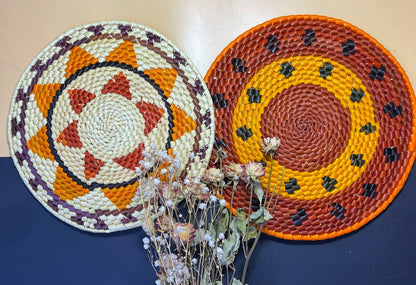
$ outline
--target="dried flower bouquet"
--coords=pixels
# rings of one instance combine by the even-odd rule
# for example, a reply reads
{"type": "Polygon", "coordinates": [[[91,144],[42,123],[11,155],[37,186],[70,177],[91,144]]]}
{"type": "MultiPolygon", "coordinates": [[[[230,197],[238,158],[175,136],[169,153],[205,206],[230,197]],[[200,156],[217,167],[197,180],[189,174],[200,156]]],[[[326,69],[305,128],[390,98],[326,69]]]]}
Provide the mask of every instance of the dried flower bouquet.
{"type": "MultiPolygon", "coordinates": [[[[233,164],[222,165],[227,152],[220,148],[215,154],[217,167],[208,168],[203,177],[184,178],[180,177],[180,161],[164,151],[151,148],[142,152],[144,158],[136,169],[138,175],[139,189],[145,212],[144,217],[141,221],[143,230],[148,234],[143,240],[143,246],[147,250],[150,261],[156,273],[156,284],[199,284],[203,285],[216,284],[244,284],[250,258],[259,240],[264,224],[273,217],[270,213],[276,205],[282,181],[278,189],[270,189],[270,174],[267,189],[263,190],[259,178],[265,176],[265,166],[256,162],[249,162],[245,165],[233,164]],[[233,199],[235,191],[249,191],[250,195],[249,207],[233,209],[233,199]],[[236,256],[241,248],[245,257],[244,269],[239,279],[234,264],[236,256]],[[225,187],[231,187],[232,194],[229,204],[224,200],[223,192],[225,187]],[[239,183],[244,185],[244,189],[236,190],[239,183]],[[234,210],[231,215],[229,210],[234,210]]],[[[262,142],[263,152],[270,157],[272,167],[273,158],[281,142],[276,138],[265,138],[262,142]]]]}

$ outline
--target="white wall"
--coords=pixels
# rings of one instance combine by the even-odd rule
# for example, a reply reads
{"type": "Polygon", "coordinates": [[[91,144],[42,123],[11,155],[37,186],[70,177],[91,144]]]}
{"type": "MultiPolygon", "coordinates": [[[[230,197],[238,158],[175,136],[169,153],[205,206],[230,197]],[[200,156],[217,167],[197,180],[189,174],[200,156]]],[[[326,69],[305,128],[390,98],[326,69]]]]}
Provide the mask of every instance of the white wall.
{"type": "Polygon", "coordinates": [[[240,0],[231,1],[223,0],[209,0],[201,1],[195,0],[171,1],[153,0],[149,1],[137,0],[73,0],[69,1],[47,0],[0,0],[0,156],[9,156],[7,140],[7,116],[10,102],[15,86],[26,67],[41,50],[59,35],[74,27],[93,22],[107,20],[124,20],[139,23],[153,28],[166,36],[189,56],[203,76],[215,58],[225,46],[240,34],[252,27],[265,21],[282,15],[301,14],[319,14],[339,18],[359,27],[371,35],[387,48],[403,66],[414,87],[416,86],[416,0],[317,0],[313,1],[291,0],[258,0],[254,1],[240,0]]]}

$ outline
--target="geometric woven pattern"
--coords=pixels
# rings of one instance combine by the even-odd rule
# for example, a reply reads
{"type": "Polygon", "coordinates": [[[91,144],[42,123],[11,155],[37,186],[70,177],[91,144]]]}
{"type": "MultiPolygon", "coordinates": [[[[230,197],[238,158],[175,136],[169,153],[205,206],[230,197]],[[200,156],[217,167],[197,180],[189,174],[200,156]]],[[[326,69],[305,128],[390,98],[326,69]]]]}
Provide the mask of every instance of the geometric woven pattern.
{"type": "MultiPolygon", "coordinates": [[[[263,137],[277,137],[281,139],[281,145],[274,158],[270,189],[279,187],[284,166],[285,170],[279,199],[272,218],[264,227],[266,233],[280,238],[296,240],[319,240],[336,237],[357,229],[371,220],[388,206],[403,186],[414,162],[416,147],[416,110],[414,93],[405,73],[394,57],[373,38],[361,30],[340,20],[319,16],[304,16],[300,15],[277,18],[255,27],[235,39],[217,58],[208,71],[205,80],[215,102],[216,125],[215,148],[221,142],[228,154],[225,163],[246,163],[250,161],[261,161],[266,163],[266,174],[262,181],[263,188],[267,186],[270,168],[270,159],[261,152],[260,142],[263,137]]],[[[248,207],[250,194],[241,189],[235,192],[234,203],[236,208],[248,207]]],[[[232,192],[229,188],[226,196],[229,200],[232,192]]]]}
{"type": "Polygon", "coordinates": [[[64,221],[78,228],[94,232],[108,232],[122,230],[138,226],[142,207],[136,194],[138,185],[135,169],[142,158],[142,151],[152,145],[166,150],[180,159],[182,176],[198,176],[204,172],[209,161],[214,139],[214,119],[213,104],[203,80],[187,57],[168,40],[156,32],[144,26],[123,22],[102,22],[75,28],[62,35],[44,49],[27,68],[17,86],[11,104],[9,116],[9,137],[10,151],[20,175],[34,196],[51,212],[64,221]]]}

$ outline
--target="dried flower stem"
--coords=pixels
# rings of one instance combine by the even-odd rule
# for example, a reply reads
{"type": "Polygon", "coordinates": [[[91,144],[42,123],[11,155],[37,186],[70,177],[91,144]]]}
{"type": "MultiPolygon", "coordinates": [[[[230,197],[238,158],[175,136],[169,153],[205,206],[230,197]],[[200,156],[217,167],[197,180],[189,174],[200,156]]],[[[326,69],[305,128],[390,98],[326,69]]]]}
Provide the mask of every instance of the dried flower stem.
{"type": "MultiPolygon", "coordinates": [[[[241,281],[244,284],[248,267],[249,262],[252,255],[256,247],[262,232],[263,226],[264,228],[264,223],[263,223],[257,226],[257,233],[254,241],[248,253],[245,257],[246,257],[243,270],[241,281]]],[[[275,187],[274,185],[273,187],[273,191],[269,200],[267,202],[268,196],[269,191],[270,193],[270,188],[271,178],[273,166],[273,154],[270,154],[271,164],[269,174],[268,182],[266,191],[264,204],[267,205],[266,209],[270,209],[270,204],[274,197],[275,187]]],[[[272,210],[271,211],[273,214],[279,196],[283,181],[285,168],[283,165],[283,170],[279,187],[277,195],[276,195],[272,210]]],[[[251,205],[251,200],[252,198],[250,196],[250,203],[251,205]]]]}
{"type": "Polygon", "coordinates": [[[246,258],[244,265],[241,281],[244,284],[246,276],[248,265],[251,257],[257,244],[263,229],[264,224],[261,224],[258,228],[256,237],[254,241],[246,258]]]}
{"type": "MultiPolygon", "coordinates": [[[[283,166],[282,175],[281,174],[281,179],[277,195],[276,196],[275,201],[272,208],[272,211],[273,213],[277,204],[277,201],[279,197],[281,189],[283,182],[285,170],[285,166],[283,166]]],[[[274,194],[274,190],[273,188],[273,192],[274,194]]]]}
{"type": "Polygon", "coordinates": [[[229,220],[228,224],[231,224],[232,217],[233,203],[235,193],[237,189],[238,181],[239,180],[233,180],[233,186],[230,202],[230,206],[229,210],[230,208],[229,220]]]}

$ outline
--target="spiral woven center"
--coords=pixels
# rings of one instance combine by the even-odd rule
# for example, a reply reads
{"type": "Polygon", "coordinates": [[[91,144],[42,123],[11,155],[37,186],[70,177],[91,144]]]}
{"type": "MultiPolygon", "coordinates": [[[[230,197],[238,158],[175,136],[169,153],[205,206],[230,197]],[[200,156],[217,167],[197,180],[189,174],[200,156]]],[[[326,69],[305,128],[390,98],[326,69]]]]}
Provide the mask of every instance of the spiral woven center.
{"type": "Polygon", "coordinates": [[[313,171],[324,167],[332,163],[343,151],[349,139],[350,127],[350,115],[348,109],[344,109],[338,100],[331,93],[319,86],[306,84],[300,84],[292,87],[284,91],[271,100],[262,116],[261,125],[261,130],[263,137],[271,137],[278,136],[281,140],[281,145],[275,157],[281,165],[293,170],[302,171],[313,171]]]}
{"type": "Polygon", "coordinates": [[[80,115],[80,119],[78,125],[79,138],[87,150],[97,158],[107,161],[121,156],[134,150],[141,141],[144,134],[143,130],[144,120],[137,107],[129,100],[117,94],[110,93],[100,95],[86,106],[80,115]]]}

